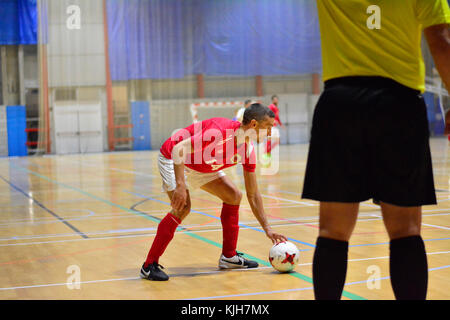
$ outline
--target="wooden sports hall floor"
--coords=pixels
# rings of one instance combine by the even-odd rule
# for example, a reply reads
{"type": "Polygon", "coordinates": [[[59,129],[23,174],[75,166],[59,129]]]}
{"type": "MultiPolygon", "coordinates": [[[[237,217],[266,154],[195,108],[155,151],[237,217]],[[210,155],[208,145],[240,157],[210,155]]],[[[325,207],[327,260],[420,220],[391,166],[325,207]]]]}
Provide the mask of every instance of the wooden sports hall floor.
{"type": "MultiPolygon", "coordinates": [[[[313,299],[311,263],[318,229],[318,203],[300,199],[308,145],[280,146],[280,172],[274,176],[260,176],[260,187],[267,213],[274,228],[289,237],[301,251],[300,263],[295,269],[295,273],[279,274],[272,269],[267,260],[271,243],[259,227],[244,196],[240,212],[240,232],[238,249],[261,264],[258,269],[234,271],[219,271],[217,266],[221,248],[220,201],[200,190],[192,193],[192,212],[182,224],[160,262],[171,277],[168,282],[153,282],[140,279],[138,274],[155,234],[158,221],[166,215],[170,208],[166,195],[160,192],[161,181],[156,166],[157,151],[104,153],[99,154],[15,158],[0,158],[0,299],[313,299]]],[[[367,202],[362,204],[355,232],[350,241],[348,271],[343,299],[394,299],[389,278],[389,244],[378,206],[367,202]]],[[[439,205],[424,207],[422,233],[428,254],[429,274],[428,299],[450,299],[450,148],[447,139],[435,138],[431,140],[436,188],[439,205]]],[[[240,188],[244,189],[241,166],[229,170],[228,174],[240,188]]]]}

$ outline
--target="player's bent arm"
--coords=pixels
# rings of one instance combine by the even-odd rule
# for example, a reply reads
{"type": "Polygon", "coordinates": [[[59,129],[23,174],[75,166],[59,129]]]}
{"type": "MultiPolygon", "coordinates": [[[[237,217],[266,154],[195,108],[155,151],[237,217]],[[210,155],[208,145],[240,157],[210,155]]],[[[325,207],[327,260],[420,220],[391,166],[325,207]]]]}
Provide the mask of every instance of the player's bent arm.
{"type": "Polygon", "coordinates": [[[438,25],[430,26],[424,30],[425,35],[432,55],[434,59],[435,64],[442,79],[448,91],[450,91],[450,24],[440,24],[438,25]]]}
{"type": "Polygon", "coordinates": [[[262,198],[258,190],[256,178],[256,174],[253,172],[249,172],[244,170],[244,178],[246,190],[247,198],[253,213],[258,220],[264,231],[270,230],[270,226],[267,220],[266,214],[265,214],[263,206],[262,198]]]}
{"type": "Polygon", "coordinates": [[[176,188],[174,191],[171,204],[174,210],[179,212],[183,209],[187,202],[187,190],[185,181],[184,172],[184,166],[185,160],[188,154],[191,153],[191,138],[184,140],[176,145],[174,147],[172,151],[172,158],[174,162],[174,171],[176,183],[176,188]]]}
{"type": "Polygon", "coordinates": [[[184,173],[184,163],[178,164],[174,164],[174,170],[176,183],[176,187],[173,193],[172,198],[171,205],[176,212],[180,212],[184,208],[187,203],[187,194],[186,190],[187,190],[185,182],[184,173]]]}
{"type": "Polygon", "coordinates": [[[172,157],[174,164],[174,170],[176,181],[177,186],[185,187],[184,168],[184,164],[188,155],[192,152],[191,140],[192,139],[188,138],[175,145],[172,150],[172,157]]]}
{"type": "Polygon", "coordinates": [[[266,233],[266,235],[273,241],[271,242],[287,241],[286,237],[273,231],[270,226],[267,220],[267,217],[264,211],[262,197],[258,190],[256,176],[256,172],[249,172],[244,170],[244,178],[247,196],[247,198],[253,213],[266,233]]]}

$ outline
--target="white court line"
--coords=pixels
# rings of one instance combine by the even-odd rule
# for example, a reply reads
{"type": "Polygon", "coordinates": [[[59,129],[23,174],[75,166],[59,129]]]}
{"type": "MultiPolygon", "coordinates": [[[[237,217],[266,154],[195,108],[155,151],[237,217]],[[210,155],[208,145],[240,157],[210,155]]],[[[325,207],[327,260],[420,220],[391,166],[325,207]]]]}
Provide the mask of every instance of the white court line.
{"type": "MultiPolygon", "coordinates": [[[[264,197],[276,199],[278,200],[291,202],[310,206],[314,206],[311,204],[297,201],[278,197],[270,197],[272,196],[263,195],[264,197]]],[[[111,231],[92,233],[90,234],[98,234],[113,233],[117,233],[121,230],[113,230],[111,231]]],[[[42,235],[38,236],[32,236],[28,238],[38,238],[56,236],[61,236],[59,235],[42,235]]],[[[369,215],[377,217],[379,219],[375,219],[357,220],[359,221],[363,221],[378,220],[382,218],[378,215],[373,214],[369,214],[369,215]]],[[[130,229],[123,231],[126,232],[134,231],[136,230],[130,229]]],[[[11,240],[16,240],[21,237],[15,237],[11,240]]],[[[290,224],[291,226],[298,225],[300,224],[290,224]]],[[[0,239],[1,240],[9,240],[12,238],[7,238],[9,239],[0,239]]],[[[449,229],[445,227],[440,227],[440,228],[447,229],[449,229]]],[[[147,231],[143,229],[142,229],[138,231],[147,231]]],[[[281,206],[277,206],[277,208],[281,208],[281,206]]],[[[313,217],[313,219],[317,219],[317,217],[313,217]]],[[[439,226],[435,226],[433,227],[438,227],[439,228],[439,226]]],[[[303,219],[304,221],[304,218],[300,218],[303,219]]],[[[434,225],[429,225],[432,226],[434,225]]]]}
{"type": "MultiPolygon", "coordinates": [[[[141,277],[130,277],[128,278],[121,278],[111,279],[95,280],[75,282],[65,283],[59,283],[38,285],[22,286],[10,287],[0,288],[0,290],[7,290],[24,289],[55,286],[73,285],[82,284],[97,283],[117,281],[132,280],[137,280],[141,277]]],[[[242,272],[258,270],[267,269],[271,269],[271,266],[266,266],[250,269],[242,269],[228,270],[225,272],[242,272]]],[[[189,275],[213,274],[222,273],[225,271],[215,270],[217,271],[213,271],[199,272],[189,273],[189,275]]],[[[375,258],[356,259],[348,260],[348,262],[361,261],[368,260],[381,259],[385,259],[390,257],[373,257],[375,258]]],[[[427,253],[427,255],[443,254],[450,253],[450,251],[444,251],[442,252],[437,252],[427,253]]],[[[444,266],[442,267],[432,268],[428,270],[430,271],[438,270],[450,267],[450,266],[444,266]]],[[[367,280],[355,282],[345,284],[347,285],[367,282],[367,280]]],[[[297,264],[300,266],[310,265],[313,263],[308,263],[306,264],[297,264]]],[[[176,275],[176,274],[171,277],[178,277],[184,275],[182,274],[176,275]]],[[[379,280],[384,279],[383,277],[379,280]]],[[[295,289],[289,289],[292,290],[297,290],[295,289]]]]}
{"type": "MultiPolygon", "coordinates": [[[[58,223],[61,221],[66,221],[81,220],[88,219],[89,221],[96,220],[100,220],[114,218],[114,219],[133,218],[141,218],[133,214],[129,214],[123,213],[117,212],[119,213],[111,213],[95,214],[95,218],[91,215],[79,216],[69,216],[60,220],[56,220],[52,217],[46,217],[34,218],[33,222],[30,218],[22,219],[0,220],[0,229],[3,226],[10,226],[23,224],[27,224],[38,225],[38,223],[58,223]],[[10,221],[4,224],[3,221],[10,221]]],[[[167,210],[150,210],[146,211],[138,210],[141,212],[150,214],[154,216],[162,216],[167,214],[167,210]]],[[[204,208],[192,208],[195,210],[205,212],[214,212],[221,209],[223,207],[206,207],[204,208]]],[[[265,208],[270,209],[292,208],[296,208],[301,207],[298,205],[285,205],[281,206],[265,206],[265,208]]],[[[242,207],[242,209],[246,209],[251,210],[251,208],[242,207]]]]}
{"type": "Polygon", "coordinates": [[[285,201],[293,203],[300,204],[308,206],[318,206],[318,204],[313,204],[305,202],[299,201],[283,198],[273,196],[269,196],[264,194],[261,194],[262,197],[271,199],[285,201]]]}
{"type": "MultiPolygon", "coordinates": [[[[151,237],[157,235],[154,233],[147,233],[149,234],[131,235],[116,236],[108,237],[101,237],[82,239],[77,239],[46,241],[37,242],[21,243],[0,244],[0,247],[15,246],[30,245],[41,244],[56,243],[73,242],[81,240],[90,241],[97,240],[118,239],[122,238],[145,237],[151,237]]],[[[195,230],[190,232],[198,233],[215,232],[223,232],[222,228],[216,228],[218,229],[202,230],[195,230]]],[[[175,231],[176,234],[182,234],[186,231],[182,230],[180,231],[175,231]]],[[[241,228],[240,232],[249,230],[253,230],[248,228],[241,228]]],[[[274,224],[273,228],[277,227],[274,224]]],[[[258,228],[261,229],[263,228],[258,228]]]]}
{"type": "MultiPolygon", "coordinates": [[[[354,259],[346,260],[349,262],[366,261],[371,260],[375,260],[388,259],[391,257],[387,256],[383,256],[381,257],[363,258],[358,259],[354,259]]],[[[450,251],[440,251],[442,252],[437,252],[425,253],[428,255],[445,254],[446,254],[450,253],[450,251]]],[[[298,264],[299,266],[312,265],[312,263],[305,263],[303,264],[298,264]]]]}
{"type": "Polygon", "coordinates": [[[450,230],[450,228],[448,227],[441,226],[435,225],[430,224],[422,223],[422,225],[427,226],[428,226],[432,227],[446,230],[450,230]]]}
{"type": "Polygon", "coordinates": [[[115,281],[132,280],[136,280],[141,278],[139,277],[133,277],[129,278],[109,279],[101,280],[83,281],[79,282],[61,283],[38,285],[25,286],[13,287],[0,288],[0,290],[4,291],[5,290],[25,289],[34,288],[44,287],[61,286],[65,286],[69,285],[71,286],[79,284],[95,283],[108,282],[115,281]]]}
{"type": "MultiPolygon", "coordinates": [[[[77,241],[100,240],[121,238],[130,237],[135,237],[148,236],[150,237],[156,235],[153,233],[142,235],[129,235],[113,237],[101,237],[85,239],[61,240],[36,242],[20,243],[0,244],[0,247],[7,246],[35,245],[36,244],[60,243],[77,241]]],[[[281,227],[302,226],[306,223],[291,223],[271,226],[274,228],[281,227]]],[[[202,230],[192,230],[196,233],[211,232],[217,232],[223,229],[219,228],[218,229],[202,230]]],[[[377,216],[376,218],[370,219],[358,219],[357,222],[374,221],[378,221],[382,218],[377,216]]],[[[247,222],[240,222],[251,226],[253,223],[258,229],[258,225],[257,221],[249,221],[247,222]]],[[[450,213],[432,214],[425,216],[444,215],[449,215],[450,213]]],[[[220,224],[213,224],[203,227],[214,226],[220,226],[220,224]]],[[[304,221],[303,218],[294,218],[291,220],[297,219],[300,221],[304,221]]],[[[316,225],[320,222],[311,222],[307,224],[312,224],[316,225]]],[[[4,241],[19,240],[17,239],[5,239],[4,241]]],[[[177,231],[174,233],[183,233],[183,231],[177,231]]],[[[448,229],[449,228],[438,226],[434,227],[444,228],[448,229]]],[[[272,220],[281,222],[286,220],[272,220]]],[[[75,236],[78,234],[66,234],[75,236]]],[[[368,214],[365,216],[372,216],[372,214],[368,214]]],[[[245,228],[244,228],[240,230],[250,230],[245,228]]],[[[314,218],[317,219],[317,217],[314,218]]]]}
{"type": "MultiPolygon", "coordinates": [[[[63,240],[41,241],[40,242],[18,243],[4,244],[0,244],[0,247],[15,246],[35,245],[42,244],[58,243],[73,242],[79,241],[81,239],[72,239],[68,240],[67,239],[63,240]]],[[[101,240],[116,239],[127,238],[144,237],[148,237],[156,235],[154,234],[143,234],[139,235],[125,235],[121,236],[103,237],[92,238],[82,239],[81,240],[89,241],[96,240],[101,240]]]]}
{"type": "MultiPolygon", "coordinates": [[[[15,236],[7,238],[0,238],[0,241],[22,240],[33,239],[37,239],[57,237],[76,236],[80,235],[76,233],[67,233],[65,234],[52,234],[29,236],[15,236]]],[[[87,235],[100,235],[105,234],[133,232],[133,230],[139,231],[143,231],[156,230],[156,226],[152,228],[138,228],[134,229],[114,230],[100,231],[85,233],[87,235]]],[[[298,226],[302,226],[306,223],[286,223],[284,224],[272,225],[272,228],[283,227],[298,226]]],[[[246,224],[253,227],[258,229],[262,229],[257,221],[251,221],[247,222],[239,222],[239,224],[246,224]]],[[[197,233],[202,232],[211,232],[222,231],[222,227],[218,229],[202,230],[193,230],[191,231],[197,233]]],[[[374,218],[372,219],[363,219],[357,220],[360,222],[377,220],[381,220],[378,218],[374,218]]],[[[212,226],[222,226],[218,223],[202,226],[206,228],[212,226]]],[[[18,243],[16,244],[6,244],[0,245],[0,246],[17,245],[21,245],[18,243]]],[[[316,225],[320,222],[312,222],[307,224],[312,224],[316,225]]],[[[284,220],[275,220],[281,222],[287,222],[284,220]]],[[[247,228],[242,228],[239,230],[247,230],[247,228]]],[[[178,232],[182,233],[185,231],[180,231],[178,232]]],[[[149,235],[156,235],[153,233],[149,235]]],[[[188,228],[188,226],[182,226],[188,228]]],[[[196,227],[198,225],[192,225],[196,227]]],[[[92,238],[95,239],[100,239],[98,238],[92,238]]]]}
{"type": "MultiPolygon", "coordinates": [[[[156,175],[148,174],[136,171],[120,169],[112,167],[108,167],[106,168],[107,169],[103,168],[103,171],[111,170],[114,171],[132,174],[136,175],[141,176],[152,178],[156,178],[157,177],[156,175]]],[[[80,164],[84,166],[91,167],[95,167],[97,170],[99,166],[99,163],[95,164],[92,163],[94,162],[90,162],[86,163],[86,161],[81,161],[73,159],[71,159],[67,161],[70,161],[75,162],[80,164]]]]}
{"type": "MultiPolygon", "coordinates": [[[[184,300],[197,300],[216,299],[220,299],[233,297],[246,296],[262,295],[269,294],[278,293],[293,292],[298,291],[313,290],[313,287],[306,287],[302,288],[299,288],[279,290],[269,291],[258,292],[238,294],[227,295],[217,296],[202,297],[186,299],[181,299],[184,300]]],[[[367,283],[369,281],[367,280],[361,280],[363,281],[358,281],[346,283],[345,282],[345,286],[367,283]]],[[[429,270],[427,271],[433,271],[443,269],[450,268],[450,265],[440,267],[427,269],[429,270]]],[[[390,279],[389,275],[388,277],[384,277],[375,279],[371,279],[371,281],[384,280],[390,279]]]]}

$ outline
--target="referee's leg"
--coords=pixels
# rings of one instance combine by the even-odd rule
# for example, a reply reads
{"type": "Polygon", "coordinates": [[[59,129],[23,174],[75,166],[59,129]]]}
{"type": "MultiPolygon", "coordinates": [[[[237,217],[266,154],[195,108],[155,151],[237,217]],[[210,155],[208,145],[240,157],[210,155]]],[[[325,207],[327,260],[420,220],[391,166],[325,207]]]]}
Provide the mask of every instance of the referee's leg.
{"type": "Polygon", "coordinates": [[[417,92],[408,88],[397,85],[393,87],[386,87],[382,92],[371,110],[372,128],[373,161],[372,172],[372,178],[375,196],[380,202],[384,223],[390,238],[390,279],[396,299],[401,300],[426,300],[428,280],[428,269],[426,252],[424,243],[420,233],[421,221],[421,206],[436,204],[431,154],[429,144],[429,130],[427,116],[427,110],[423,97],[417,92]]]}
{"type": "Polygon", "coordinates": [[[320,202],[320,209],[319,236],[317,240],[313,260],[313,280],[315,300],[340,300],[345,282],[347,269],[348,247],[348,243],[356,223],[360,203],[326,202],[320,202]]]}
{"type": "Polygon", "coordinates": [[[390,239],[390,270],[391,282],[394,293],[397,300],[426,300],[428,280],[428,268],[425,247],[423,240],[420,234],[422,211],[420,206],[414,207],[403,207],[380,202],[384,223],[390,239]]]}

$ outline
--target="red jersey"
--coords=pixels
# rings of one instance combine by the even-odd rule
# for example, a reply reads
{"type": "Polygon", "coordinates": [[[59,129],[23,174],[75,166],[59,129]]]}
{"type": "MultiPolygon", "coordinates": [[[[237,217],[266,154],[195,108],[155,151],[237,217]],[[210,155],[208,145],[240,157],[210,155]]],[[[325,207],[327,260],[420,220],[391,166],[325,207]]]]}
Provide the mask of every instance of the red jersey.
{"type": "Polygon", "coordinates": [[[278,107],[274,104],[272,104],[267,107],[275,113],[275,117],[274,126],[275,127],[279,125],[281,126],[282,125],[281,121],[279,117],[279,111],[278,107]]]}
{"type": "Polygon", "coordinates": [[[189,157],[185,160],[185,165],[191,169],[200,172],[209,173],[224,169],[235,165],[240,162],[243,166],[244,170],[250,172],[254,172],[256,167],[256,157],[253,144],[242,143],[238,148],[235,142],[234,132],[240,128],[240,122],[224,118],[212,118],[191,125],[178,131],[171,137],[165,141],[160,150],[161,154],[168,159],[172,159],[172,150],[175,145],[184,140],[190,138],[191,142],[192,152],[189,157]]]}

